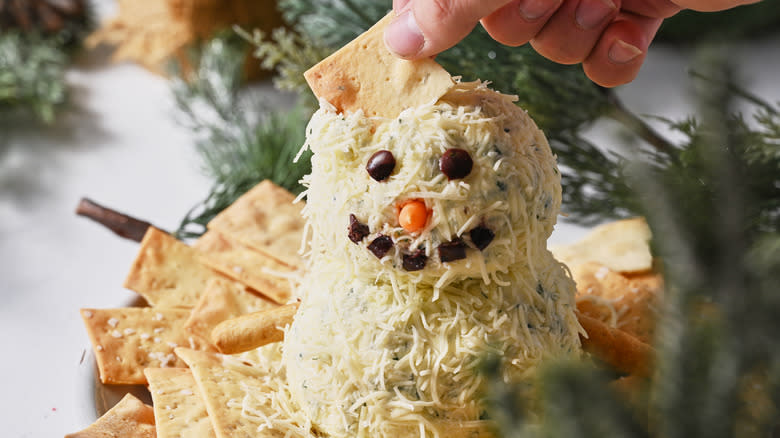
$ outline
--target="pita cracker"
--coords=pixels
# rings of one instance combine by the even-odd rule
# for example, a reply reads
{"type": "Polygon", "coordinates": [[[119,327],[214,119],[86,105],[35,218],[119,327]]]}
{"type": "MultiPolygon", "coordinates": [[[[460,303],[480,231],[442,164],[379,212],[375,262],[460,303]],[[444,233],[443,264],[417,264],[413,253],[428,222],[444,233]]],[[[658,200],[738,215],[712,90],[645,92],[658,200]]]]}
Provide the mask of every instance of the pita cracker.
{"type": "Polygon", "coordinates": [[[551,246],[550,250],[556,258],[570,267],[575,266],[588,262],[597,262],[615,271],[623,273],[630,273],[649,272],[653,266],[653,260],[649,245],[651,237],[651,232],[644,218],[634,218],[609,223],[596,227],[581,240],[571,245],[551,246]]]}
{"type": "Polygon", "coordinates": [[[437,101],[442,96],[453,86],[454,82],[449,73],[432,59],[426,59],[411,61],[398,58],[387,49],[384,42],[384,30],[396,15],[392,11],[364,33],[304,73],[305,79],[316,96],[327,101],[340,112],[355,112],[362,109],[367,116],[378,116],[393,119],[405,109],[437,101]]]}
{"type": "Polygon", "coordinates": [[[192,248],[165,232],[153,227],[149,227],[143,239],[137,256],[125,281],[124,286],[142,295],[154,307],[175,307],[192,308],[197,302],[199,297],[202,293],[208,280],[219,275],[200,263],[197,259],[196,251],[192,248]]]}
{"type": "Polygon", "coordinates": [[[118,403],[99,418],[91,425],[82,431],[66,435],[65,438],[155,438],[155,420],[153,408],[143,403],[128,392],[118,403]]]}
{"type": "MultiPolygon", "coordinates": [[[[266,179],[248,191],[208,223],[208,229],[217,231],[233,241],[239,242],[276,259],[293,268],[301,266],[301,258],[298,252],[301,246],[302,235],[305,222],[302,216],[303,203],[293,203],[295,195],[266,179]]],[[[201,249],[202,244],[199,240],[194,246],[201,249]]]]}
{"type": "Polygon", "coordinates": [[[157,433],[157,438],[207,438],[216,436],[195,381],[190,370],[185,368],[148,368],[143,371],[149,384],[149,390],[152,396],[157,433]]]}
{"type": "Polygon", "coordinates": [[[287,265],[263,253],[249,248],[242,244],[228,240],[217,231],[209,230],[198,241],[199,259],[203,264],[225,275],[247,285],[279,304],[289,301],[292,291],[290,276],[294,275],[295,270],[287,265]]]}
{"type": "Polygon", "coordinates": [[[618,328],[636,337],[642,342],[653,343],[656,324],[660,315],[660,309],[663,296],[663,278],[661,274],[651,272],[643,274],[621,274],[596,263],[590,262],[571,269],[577,288],[577,307],[580,312],[599,320],[612,327],[618,328]]]}
{"type": "Polygon", "coordinates": [[[209,339],[213,328],[223,321],[245,314],[277,307],[276,303],[248,291],[247,287],[226,279],[212,279],[207,285],[204,293],[190,314],[184,325],[186,331],[204,339],[209,339]]]}
{"type": "Polygon", "coordinates": [[[149,367],[182,367],[185,365],[172,353],[177,346],[189,346],[199,349],[208,349],[212,348],[208,342],[184,331],[183,326],[190,312],[184,309],[130,308],[117,308],[115,309],[81,309],[81,315],[89,336],[97,362],[101,381],[105,384],[147,384],[143,369],[149,367]]]}
{"type": "MultiPolygon", "coordinates": [[[[261,415],[277,417],[283,413],[274,409],[270,402],[257,406],[253,404],[252,409],[263,411],[244,416],[243,401],[246,396],[246,389],[262,394],[272,394],[275,390],[267,381],[271,379],[279,379],[283,377],[255,366],[249,366],[232,357],[210,352],[203,352],[185,348],[177,348],[176,353],[189,367],[197,383],[218,438],[246,437],[267,438],[286,437],[284,432],[268,429],[261,415]]],[[[297,434],[291,432],[286,436],[297,437],[309,437],[311,434],[297,434]]]]}

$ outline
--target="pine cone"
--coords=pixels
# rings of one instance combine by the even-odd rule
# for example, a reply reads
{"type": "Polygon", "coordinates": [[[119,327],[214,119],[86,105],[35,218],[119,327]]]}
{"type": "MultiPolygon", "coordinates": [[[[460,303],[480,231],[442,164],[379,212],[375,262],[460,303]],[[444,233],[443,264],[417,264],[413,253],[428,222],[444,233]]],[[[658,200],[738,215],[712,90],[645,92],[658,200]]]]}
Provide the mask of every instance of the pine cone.
{"type": "Polygon", "coordinates": [[[0,32],[11,29],[18,29],[24,32],[37,31],[47,35],[55,34],[71,27],[82,27],[86,21],[87,7],[86,0],[0,0],[0,32]]]}

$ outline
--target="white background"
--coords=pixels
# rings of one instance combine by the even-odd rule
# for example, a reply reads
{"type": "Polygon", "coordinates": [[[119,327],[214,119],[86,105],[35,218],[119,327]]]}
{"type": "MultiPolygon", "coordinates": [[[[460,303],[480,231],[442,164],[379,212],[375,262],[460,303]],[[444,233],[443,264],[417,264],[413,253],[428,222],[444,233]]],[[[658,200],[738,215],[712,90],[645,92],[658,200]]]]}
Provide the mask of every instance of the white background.
{"type": "MultiPolygon", "coordinates": [[[[175,122],[175,110],[166,80],[131,64],[110,65],[102,52],[84,55],[67,76],[73,91],[73,107],[51,127],[19,126],[0,132],[0,142],[8,143],[0,151],[0,374],[5,381],[0,400],[4,437],[50,437],[80,430],[96,419],[91,356],[87,354],[89,343],[77,309],[84,307],[119,307],[130,303],[135,295],[121,286],[138,247],[73,213],[82,195],[170,230],[175,228],[188,209],[208,193],[209,180],[201,174],[190,133],[175,122]]],[[[692,111],[688,100],[687,54],[654,46],[638,79],[618,92],[636,113],[680,117],[692,111]]],[[[775,102],[780,100],[780,40],[774,38],[743,49],[738,55],[744,79],[755,92],[775,102]]],[[[569,242],[583,233],[579,227],[559,225],[552,241],[569,242]]],[[[591,131],[595,140],[614,138],[611,124],[600,124],[591,131]]],[[[116,7],[111,0],[97,1],[101,18],[112,15],[116,7]]],[[[281,96],[265,83],[266,92],[280,102],[291,102],[290,96],[281,96]]]]}

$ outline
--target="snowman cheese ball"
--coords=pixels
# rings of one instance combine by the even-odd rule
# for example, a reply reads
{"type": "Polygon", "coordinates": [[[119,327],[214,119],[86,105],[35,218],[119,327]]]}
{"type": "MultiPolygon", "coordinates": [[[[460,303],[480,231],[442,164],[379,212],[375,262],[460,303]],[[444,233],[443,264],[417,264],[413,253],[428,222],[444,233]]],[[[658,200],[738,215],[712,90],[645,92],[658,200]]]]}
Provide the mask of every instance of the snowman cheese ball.
{"type": "Polygon", "coordinates": [[[405,109],[394,118],[367,116],[361,111],[339,111],[324,100],[308,125],[306,146],[313,152],[311,174],[305,178],[307,238],[310,243],[306,273],[299,290],[303,302],[285,335],[282,358],[292,399],[317,431],[330,437],[486,436],[489,429],[482,398],[487,378],[478,371],[488,357],[499,358],[505,382],[529,380],[539,363],[549,358],[580,354],[579,325],[575,316],[574,285],[563,265],[556,261],[546,247],[561,204],[561,187],[555,159],[545,138],[527,114],[513,103],[513,98],[489,89],[484,83],[457,83],[437,101],[405,109]]]}

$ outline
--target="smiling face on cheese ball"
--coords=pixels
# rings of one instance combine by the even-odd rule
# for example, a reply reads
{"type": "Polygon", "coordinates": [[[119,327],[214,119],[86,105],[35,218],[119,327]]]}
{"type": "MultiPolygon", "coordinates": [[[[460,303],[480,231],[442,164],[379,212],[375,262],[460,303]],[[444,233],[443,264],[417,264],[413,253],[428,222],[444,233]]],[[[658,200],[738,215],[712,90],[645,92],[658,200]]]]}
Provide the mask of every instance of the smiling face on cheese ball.
{"type": "Polygon", "coordinates": [[[314,153],[312,174],[307,179],[318,183],[308,187],[308,201],[326,204],[306,207],[308,219],[321,225],[312,236],[315,248],[335,254],[344,254],[362,269],[378,273],[388,270],[402,271],[419,281],[439,285],[468,278],[482,278],[485,282],[498,281],[510,266],[544,248],[555,223],[561,201],[559,176],[554,158],[544,136],[525,112],[514,104],[511,98],[474,83],[460,84],[436,103],[406,110],[393,120],[377,122],[358,113],[342,115],[322,108],[313,118],[308,127],[308,144],[314,153]]]}

